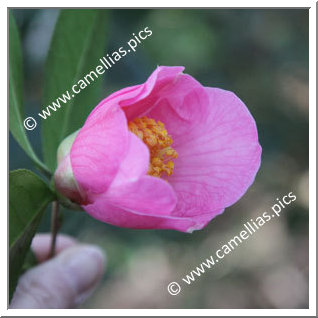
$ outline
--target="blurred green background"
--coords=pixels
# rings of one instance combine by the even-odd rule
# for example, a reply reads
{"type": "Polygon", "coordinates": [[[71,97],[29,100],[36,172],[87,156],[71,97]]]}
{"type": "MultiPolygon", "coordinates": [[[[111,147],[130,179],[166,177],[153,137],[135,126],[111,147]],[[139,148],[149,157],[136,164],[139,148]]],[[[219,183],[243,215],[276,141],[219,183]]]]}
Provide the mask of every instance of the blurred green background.
{"type": "MultiPolygon", "coordinates": [[[[157,65],[182,65],[186,67],[185,72],[193,76],[205,86],[218,87],[233,91],[244,101],[255,118],[263,151],[261,167],[255,182],[242,199],[214,220],[203,230],[188,234],[171,231],[122,229],[98,222],[84,213],[65,211],[62,232],[76,236],[81,241],[99,245],[106,251],[108,260],[106,274],[94,295],[81,308],[308,308],[308,99],[308,10],[294,9],[221,9],[189,10],[147,9],[141,10],[107,10],[109,21],[106,30],[100,30],[108,38],[105,53],[110,53],[122,46],[136,33],[148,26],[154,33],[139,45],[135,53],[131,53],[123,58],[104,74],[100,100],[119,88],[144,82],[157,65]],[[297,200],[285,209],[281,216],[271,221],[229,255],[190,286],[185,286],[179,296],[171,296],[166,289],[169,282],[178,281],[240,231],[245,222],[260,215],[271,207],[277,199],[291,191],[297,195],[297,200]]],[[[41,104],[44,74],[44,64],[59,10],[53,9],[13,10],[22,39],[25,80],[25,99],[26,115],[35,114],[46,105],[41,104]]],[[[10,169],[27,168],[34,170],[30,161],[10,135],[10,169]]],[[[27,133],[37,153],[41,154],[40,127],[27,133]]],[[[49,209],[41,225],[41,232],[49,231],[49,209]]]]}

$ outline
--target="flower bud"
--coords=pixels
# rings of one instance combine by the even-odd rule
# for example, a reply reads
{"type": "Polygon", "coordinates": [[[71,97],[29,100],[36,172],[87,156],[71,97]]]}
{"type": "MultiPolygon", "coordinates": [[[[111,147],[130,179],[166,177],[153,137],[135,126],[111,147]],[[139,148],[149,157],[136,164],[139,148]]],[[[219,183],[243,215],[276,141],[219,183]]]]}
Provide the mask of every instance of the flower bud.
{"type": "Polygon", "coordinates": [[[79,131],[78,129],[77,131],[76,131],[65,138],[60,144],[57,151],[57,159],[59,165],[60,163],[64,158],[65,157],[70,154],[70,151],[74,141],[79,131]]]}
{"type": "Polygon", "coordinates": [[[71,163],[70,154],[70,150],[78,132],[78,130],[64,139],[59,146],[57,152],[57,157],[58,165],[54,175],[55,185],[57,191],[69,199],[79,204],[82,200],[78,185],[74,177],[71,163]]]}

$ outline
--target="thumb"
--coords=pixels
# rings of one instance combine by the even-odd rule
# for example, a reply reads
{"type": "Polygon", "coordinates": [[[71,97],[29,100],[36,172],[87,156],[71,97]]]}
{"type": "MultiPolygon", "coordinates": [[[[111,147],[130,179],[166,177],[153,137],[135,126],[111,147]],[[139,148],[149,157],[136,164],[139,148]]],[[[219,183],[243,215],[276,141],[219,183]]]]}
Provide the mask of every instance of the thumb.
{"type": "Polygon", "coordinates": [[[87,245],[77,245],[65,250],[52,259],[26,272],[20,279],[11,303],[10,308],[73,308],[84,300],[92,291],[103,274],[104,264],[104,257],[102,252],[98,247],[87,245]]]}

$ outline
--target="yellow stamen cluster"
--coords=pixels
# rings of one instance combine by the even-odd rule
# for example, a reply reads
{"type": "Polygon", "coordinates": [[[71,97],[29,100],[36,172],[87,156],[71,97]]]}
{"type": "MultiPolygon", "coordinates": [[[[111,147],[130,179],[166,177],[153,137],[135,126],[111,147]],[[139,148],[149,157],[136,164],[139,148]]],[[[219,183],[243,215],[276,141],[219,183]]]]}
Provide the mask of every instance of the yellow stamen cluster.
{"type": "Polygon", "coordinates": [[[171,146],[173,142],[172,138],[168,134],[167,130],[162,122],[161,122],[144,116],[140,118],[136,118],[128,123],[128,127],[130,131],[140,138],[148,147],[150,152],[150,162],[149,167],[148,174],[157,177],[161,177],[165,173],[168,177],[173,173],[174,165],[172,159],[177,158],[178,154],[171,146]]]}

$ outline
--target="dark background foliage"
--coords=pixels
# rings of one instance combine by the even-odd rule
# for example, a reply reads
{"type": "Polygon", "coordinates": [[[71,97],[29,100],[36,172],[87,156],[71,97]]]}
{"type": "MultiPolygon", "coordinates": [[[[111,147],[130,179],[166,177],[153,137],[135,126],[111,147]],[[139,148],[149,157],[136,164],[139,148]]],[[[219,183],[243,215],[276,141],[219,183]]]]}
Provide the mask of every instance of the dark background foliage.
{"type": "MultiPolygon", "coordinates": [[[[108,259],[107,271],[102,284],[90,300],[82,306],[87,308],[308,308],[308,27],[308,10],[268,9],[253,10],[249,9],[161,10],[108,10],[108,22],[105,30],[99,30],[108,38],[105,54],[121,47],[131,38],[132,34],[148,26],[154,33],[138,47],[136,52],[124,57],[110,70],[105,72],[100,99],[123,87],[144,82],[157,65],[182,65],[186,67],[185,72],[193,76],[206,86],[218,87],[233,91],[246,103],[257,123],[260,142],[263,148],[261,168],[253,185],[242,199],[214,220],[203,230],[188,234],[171,231],[146,231],[123,229],[100,223],[82,212],[65,211],[62,232],[76,236],[82,241],[97,244],[106,250],[108,259]],[[174,298],[166,292],[168,282],[179,280],[213,253],[225,242],[238,233],[245,222],[262,214],[279,198],[291,191],[297,195],[297,201],[285,209],[280,218],[268,223],[221,262],[174,298]]],[[[41,104],[45,60],[59,9],[27,10],[13,10],[22,39],[25,82],[26,115],[35,114],[46,105],[41,104]]],[[[27,168],[34,170],[29,159],[10,135],[10,169],[27,168]]],[[[27,133],[37,153],[41,154],[40,127],[27,133]]],[[[49,210],[41,224],[41,231],[49,231],[49,210]]]]}

